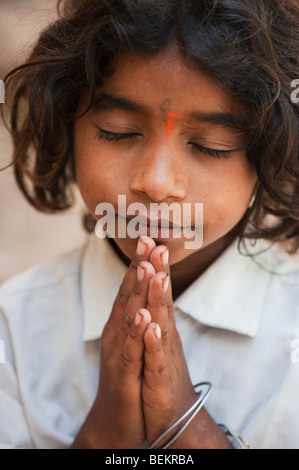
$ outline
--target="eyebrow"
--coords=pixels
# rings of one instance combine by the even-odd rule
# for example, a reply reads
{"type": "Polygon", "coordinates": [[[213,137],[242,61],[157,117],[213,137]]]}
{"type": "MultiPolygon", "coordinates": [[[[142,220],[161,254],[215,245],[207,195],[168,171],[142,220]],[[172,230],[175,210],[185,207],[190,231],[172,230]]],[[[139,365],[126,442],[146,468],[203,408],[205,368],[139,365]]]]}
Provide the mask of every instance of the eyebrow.
{"type": "Polygon", "coordinates": [[[237,115],[232,113],[222,112],[193,112],[190,116],[191,120],[200,123],[209,123],[215,125],[221,126],[228,129],[240,131],[245,132],[246,128],[248,125],[247,121],[241,113],[237,115]]]}
{"type": "MultiPolygon", "coordinates": [[[[188,114],[188,119],[196,123],[206,123],[223,127],[230,130],[245,131],[246,127],[248,124],[241,113],[237,115],[233,113],[225,112],[207,112],[195,111],[188,114]]],[[[98,112],[116,109],[142,114],[146,116],[150,115],[149,110],[143,105],[130,100],[130,99],[117,95],[113,95],[105,93],[99,93],[93,100],[91,104],[91,108],[94,112],[98,112]]]]}
{"type": "Polygon", "coordinates": [[[107,111],[107,110],[116,109],[138,113],[149,114],[145,107],[122,96],[112,95],[104,93],[100,93],[99,95],[95,96],[91,104],[91,109],[96,112],[107,111]]]}

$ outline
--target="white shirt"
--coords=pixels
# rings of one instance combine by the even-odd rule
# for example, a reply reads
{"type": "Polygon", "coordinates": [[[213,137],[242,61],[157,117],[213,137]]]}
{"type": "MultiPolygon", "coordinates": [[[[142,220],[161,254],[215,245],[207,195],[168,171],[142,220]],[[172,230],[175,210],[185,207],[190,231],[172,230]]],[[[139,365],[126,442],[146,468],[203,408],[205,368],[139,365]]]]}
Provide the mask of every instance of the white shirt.
{"type": "MultiPolygon", "coordinates": [[[[272,248],[254,259],[240,254],[235,241],[175,302],[176,325],[181,337],[192,382],[210,381],[213,387],[205,406],[216,422],[223,423],[250,443],[251,448],[299,448],[299,363],[295,359],[294,340],[299,339],[299,274],[298,265],[272,248]],[[268,270],[278,271],[281,275],[271,274],[268,270]]],[[[94,400],[98,384],[100,361],[100,336],[109,315],[120,284],[127,269],[108,242],[97,238],[93,235],[85,246],[63,256],[36,266],[4,283],[0,289],[0,338],[5,344],[5,362],[0,365],[0,448],[66,448],[70,446],[83,423],[94,400]]],[[[268,245],[261,240],[251,250],[256,252],[268,245]]]]}

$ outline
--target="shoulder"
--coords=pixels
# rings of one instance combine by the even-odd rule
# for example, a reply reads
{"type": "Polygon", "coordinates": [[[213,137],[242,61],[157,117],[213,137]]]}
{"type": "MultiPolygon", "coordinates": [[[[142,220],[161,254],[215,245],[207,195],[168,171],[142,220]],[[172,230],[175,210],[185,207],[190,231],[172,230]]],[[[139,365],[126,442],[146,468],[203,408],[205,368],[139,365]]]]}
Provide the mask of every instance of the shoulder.
{"type": "Polygon", "coordinates": [[[82,257],[86,246],[84,245],[76,249],[43,262],[42,262],[7,280],[0,286],[0,307],[14,303],[23,302],[24,306],[24,299],[29,300],[30,298],[42,296],[46,299],[47,293],[52,294],[61,290],[63,285],[74,283],[78,278],[80,271],[82,257]]]}
{"type": "MultiPolygon", "coordinates": [[[[86,249],[86,244],[79,248],[36,265],[4,282],[0,288],[0,338],[5,345],[5,355],[7,363],[17,364],[27,370],[27,363],[35,363],[45,357],[50,344],[61,350],[60,345],[65,344],[66,338],[73,333],[74,341],[80,333],[82,315],[81,298],[81,287],[80,276],[82,259],[86,249]]],[[[42,363],[38,369],[41,375],[42,363]]]]}
{"type": "Polygon", "coordinates": [[[299,254],[289,254],[286,245],[277,243],[273,244],[265,240],[259,240],[252,245],[247,245],[245,252],[245,255],[249,255],[251,260],[257,269],[257,273],[260,272],[266,273],[270,279],[274,279],[280,282],[292,285],[299,285],[299,254]]]}
{"type": "MultiPolygon", "coordinates": [[[[277,243],[271,246],[268,242],[263,244],[264,250],[262,250],[255,256],[252,259],[260,272],[266,273],[267,279],[267,293],[274,308],[277,299],[284,300],[286,304],[297,306],[296,310],[298,313],[299,301],[299,258],[298,254],[289,254],[286,250],[286,245],[277,243]]],[[[277,303],[281,305],[281,301],[277,303]]]]}
{"type": "MultiPolygon", "coordinates": [[[[284,245],[275,244],[256,256],[254,256],[252,260],[256,265],[258,271],[263,274],[265,282],[263,290],[262,301],[261,331],[263,331],[263,335],[274,338],[279,338],[280,346],[285,345],[285,352],[288,357],[290,353],[290,345],[294,338],[299,338],[299,263],[298,254],[291,255],[287,253],[284,245]]],[[[257,273],[255,284],[258,285],[261,277],[257,273]]]]}

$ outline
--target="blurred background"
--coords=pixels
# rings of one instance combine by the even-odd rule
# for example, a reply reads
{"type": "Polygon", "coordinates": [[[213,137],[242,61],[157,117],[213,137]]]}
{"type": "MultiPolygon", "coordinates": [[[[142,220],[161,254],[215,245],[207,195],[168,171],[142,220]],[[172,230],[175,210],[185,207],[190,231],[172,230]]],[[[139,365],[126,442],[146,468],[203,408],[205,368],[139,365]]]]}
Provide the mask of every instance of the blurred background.
{"type": "MultiPolygon", "coordinates": [[[[58,215],[44,215],[36,211],[27,203],[18,189],[14,180],[12,169],[10,168],[0,173],[0,283],[17,273],[39,262],[82,245],[87,236],[82,227],[83,203],[78,193],[76,205],[69,211],[58,215]]],[[[24,59],[38,36],[39,31],[56,18],[56,0],[0,0],[0,79],[4,79],[6,73],[24,59]]],[[[10,137],[0,119],[0,169],[11,161],[11,146],[10,137]]]]}

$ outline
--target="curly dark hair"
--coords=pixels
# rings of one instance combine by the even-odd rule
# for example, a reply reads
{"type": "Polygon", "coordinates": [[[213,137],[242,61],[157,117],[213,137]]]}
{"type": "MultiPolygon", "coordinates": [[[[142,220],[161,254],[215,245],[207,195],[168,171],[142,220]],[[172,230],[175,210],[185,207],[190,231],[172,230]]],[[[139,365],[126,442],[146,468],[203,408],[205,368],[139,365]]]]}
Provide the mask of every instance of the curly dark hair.
{"type": "Polygon", "coordinates": [[[130,52],[146,57],[154,55],[173,42],[178,45],[184,57],[213,76],[221,87],[246,110],[247,118],[246,133],[249,139],[247,157],[255,167],[259,182],[255,202],[247,211],[237,228],[240,240],[246,237],[252,239],[265,238],[274,242],[289,241],[291,253],[299,250],[299,106],[291,101],[292,83],[299,71],[299,0],[61,0],[57,4],[59,17],[40,36],[29,58],[20,66],[9,73],[5,80],[10,110],[10,125],[14,146],[13,164],[17,182],[28,201],[40,211],[54,212],[68,209],[73,201],[71,187],[76,180],[73,153],[73,126],[80,98],[87,91],[92,105],[97,89],[114,70],[118,57],[130,52]]]}

